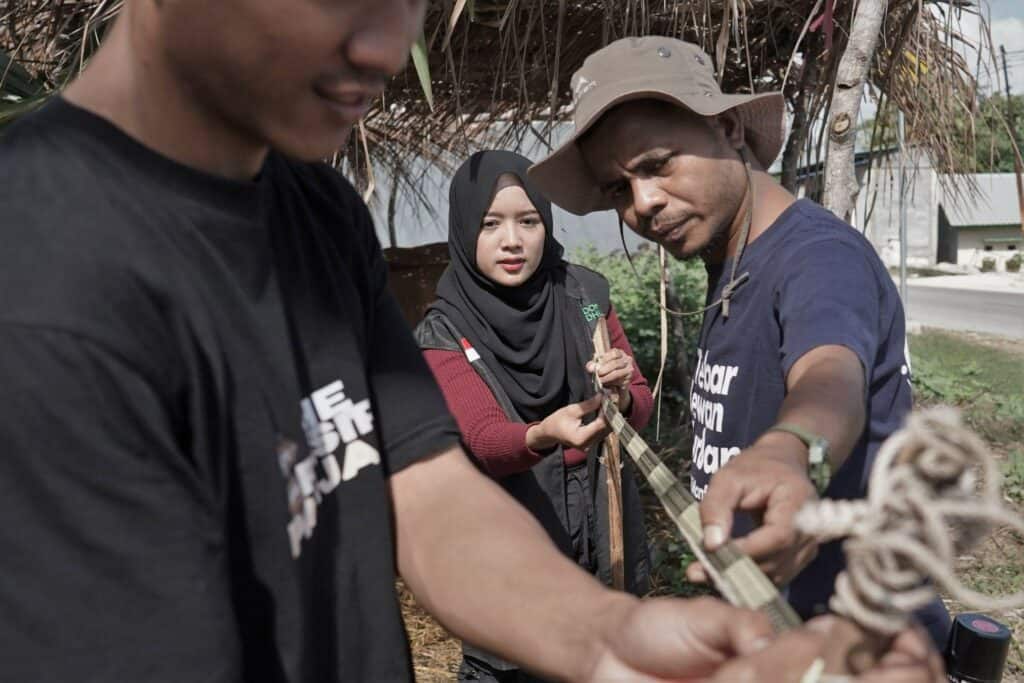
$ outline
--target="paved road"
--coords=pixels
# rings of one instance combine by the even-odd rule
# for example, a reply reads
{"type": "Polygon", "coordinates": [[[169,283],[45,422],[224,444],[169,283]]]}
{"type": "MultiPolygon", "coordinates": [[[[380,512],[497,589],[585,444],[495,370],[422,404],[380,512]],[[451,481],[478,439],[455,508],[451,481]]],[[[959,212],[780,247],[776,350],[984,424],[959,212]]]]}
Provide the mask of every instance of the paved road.
{"type": "Polygon", "coordinates": [[[924,286],[918,286],[908,283],[909,317],[913,321],[929,327],[979,332],[1013,338],[1024,339],[1024,293],[990,292],[952,289],[924,286]]]}

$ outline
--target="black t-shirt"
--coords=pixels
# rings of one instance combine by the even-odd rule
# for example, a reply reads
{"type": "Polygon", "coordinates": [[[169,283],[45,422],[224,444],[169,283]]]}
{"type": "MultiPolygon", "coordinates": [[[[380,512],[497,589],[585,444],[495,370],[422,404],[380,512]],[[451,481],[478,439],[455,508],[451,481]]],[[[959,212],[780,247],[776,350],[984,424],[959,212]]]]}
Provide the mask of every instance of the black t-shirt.
{"type": "Polygon", "coordinates": [[[386,285],[386,270],[366,207],[348,183],[326,166],[293,163],[272,152],[256,181],[235,183],[181,166],[144,147],[102,119],[58,99],[6,131],[0,148],[0,528],[0,679],[23,681],[391,681],[411,678],[408,649],[394,589],[395,555],[387,476],[458,441],[457,430],[386,285]]]}

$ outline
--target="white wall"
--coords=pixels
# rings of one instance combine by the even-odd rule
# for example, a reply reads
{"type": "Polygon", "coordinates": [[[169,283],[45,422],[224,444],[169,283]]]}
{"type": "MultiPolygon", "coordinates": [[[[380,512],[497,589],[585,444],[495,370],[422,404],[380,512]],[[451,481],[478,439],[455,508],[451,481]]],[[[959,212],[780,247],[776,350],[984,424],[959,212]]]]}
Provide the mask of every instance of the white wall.
{"type": "MultiPolygon", "coordinates": [[[[899,253],[899,170],[900,158],[898,154],[878,160],[866,176],[857,201],[857,224],[883,257],[899,253]]],[[[937,224],[938,189],[937,177],[925,155],[911,151],[907,158],[908,190],[906,197],[907,213],[908,258],[922,265],[935,263],[938,245],[937,224]]]]}
{"type": "MultiPolygon", "coordinates": [[[[395,223],[398,245],[391,245],[388,236],[387,208],[391,189],[390,177],[377,168],[377,187],[370,204],[379,239],[383,247],[395,246],[408,247],[447,241],[449,204],[448,200],[450,176],[436,167],[423,162],[413,167],[410,171],[422,179],[423,193],[434,215],[413,197],[400,193],[396,206],[395,223]]],[[[606,254],[621,249],[617,216],[612,212],[600,212],[583,217],[572,215],[554,206],[554,234],[569,254],[589,244],[606,254]]],[[[533,137],[518,152],[531,159],[540,160],[547,155],[547,146],[533,137]]],[[[624,231],[628,248],[633,251],[644,241],[630,231],[628,227],[624,231]]],[[[556,131],[555,142],[567,135],[568,127],[556,131]]]]}
{"type": "Polygon", "coordinates": [[[1004,265],[1006,260],[1024,251],[1024,236],[1019,229],[1014,227],[1002,228],[962,229],[958,232],[958,263],[980,268],[984,258],[992,258],[996,260],[998,270],[1005,270],[1004,265]],[[984,239],[1003,239],[1005,238],[1019,238],[1015,245],[1015,249],[1010,249],[1007,243],[991,244],[991,250],[985,251],[984,239]]]}

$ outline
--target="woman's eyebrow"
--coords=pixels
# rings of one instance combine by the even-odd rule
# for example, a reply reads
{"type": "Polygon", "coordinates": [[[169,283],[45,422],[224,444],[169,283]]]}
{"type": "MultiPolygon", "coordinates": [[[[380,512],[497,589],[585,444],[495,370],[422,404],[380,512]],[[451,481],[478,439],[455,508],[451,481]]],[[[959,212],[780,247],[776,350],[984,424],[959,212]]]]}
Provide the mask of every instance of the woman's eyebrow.
{"type": "MultiPolygon", "coordinates": [[[[529,209],[531,210],[521,211],[514,214],[515,218],[520,218],[534,215],[539,216],[540,212],[535,209],[529,209]]],[[[489,218],[504,218],[506,214],[494,211],[489,211],[484,215],[484,219],[489,218]]]]}

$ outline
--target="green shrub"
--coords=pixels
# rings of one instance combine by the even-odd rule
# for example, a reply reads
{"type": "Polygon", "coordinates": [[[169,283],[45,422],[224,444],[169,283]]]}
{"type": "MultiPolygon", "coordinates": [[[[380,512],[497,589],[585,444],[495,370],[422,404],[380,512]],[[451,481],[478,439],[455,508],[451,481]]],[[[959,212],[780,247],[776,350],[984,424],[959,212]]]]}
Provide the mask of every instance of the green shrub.
{"type": "MultiPolygon", "coordinates": [[[[909,341],[912,363],[912,381],[914,386],[915,402],[919,405],[946,404],[960,408],[967,424],[987,441],[1017,446],[1024,440],[1024,396],[1021,391],[1024,381],[1024,361],[1020,351],[1011,346],[1004,347],[971,339],[965,335],[935,330],[927,330],[909,341]]],[[[1021,468],[1021,484],[1024,488],[1024,468],[1021,468]]]]}
{"type": "MultiPolygon", "coordinates": [[[[569,260],[601,273],[610,283],[612,304],[628,338],[639,366],[653,388],[660,364],[659,268],[657,250],[643,247],[633,255],[634,273],[624,253],[602,254],[588,247],[576,251],[569,260]]],[[[687,366],[693,359],[702,316],[698,314],[681,319],[681,324],[669,318],[669,351],[664,380],[666,402],[672,404],[673,415],[681,418],[681,409],[685,408],[689,374],[687,366]]],[[[706,272],[700,259],[680,263],[670,256],[668,261],[669,279],[677,310],[694,311],[703,307],[706,291],[706,272]]]]}
{"type": "MultiPolygon", "coordinates": [[[[653,388],[660,364],[659,264],[656,249],[644,248],[633,254],[633,262],[639,275],[639,282],[623,252],[603,256],[591,248],[577,251],[570,260],[600,272],[610,283],[612,304],[631,344],[638,364],[653,388]]],[[[664,388],[659,433],[654,418],[641,433],[671,470],[688,486],[688,465],[692,436],[689,423],[688,400],[690,369],[695,361],[695,352],[702,316],[698,314],[682,318],[669,317],[669,348],[663,384],[664,388]]],[[[646,520],[652,560],[651,575],[652,594],[689,597],[710,593],[706,586],[690,584],[685,577],[685,568],[694,558],[684,542],[679,540],[677,530],[665,515],[647,484],[640,484],[646,498],[646,520]]],[[[703,307],[706,294],[706,272],[702,261],[679,262],[669,256],[668,264],[669,280],[675,301],[669,306],[677,310],[696,311],[703,307]]]]}
{"type": "Polygon", "coordinates": [[[1024,449],[1016,448],[1009,453],[1007,460],[1002,466],[1003,480],[1003,488],[1005,495],[1015,502],[1019,504],[1024,501],[1024,449]]]}
{"type": "Polygon", "coordinates": [[[981,268],[981,272],[992,272],[996,270],[996,260],[991,257],[986,257],[982,259],[981,268]]]}
{"type": "Polygon", "coordinates": [[[1023,259],[1021,253],[1017,253],[1005,262],[1005,267],[1008,272],[1020,272],[1023,259]]]}

